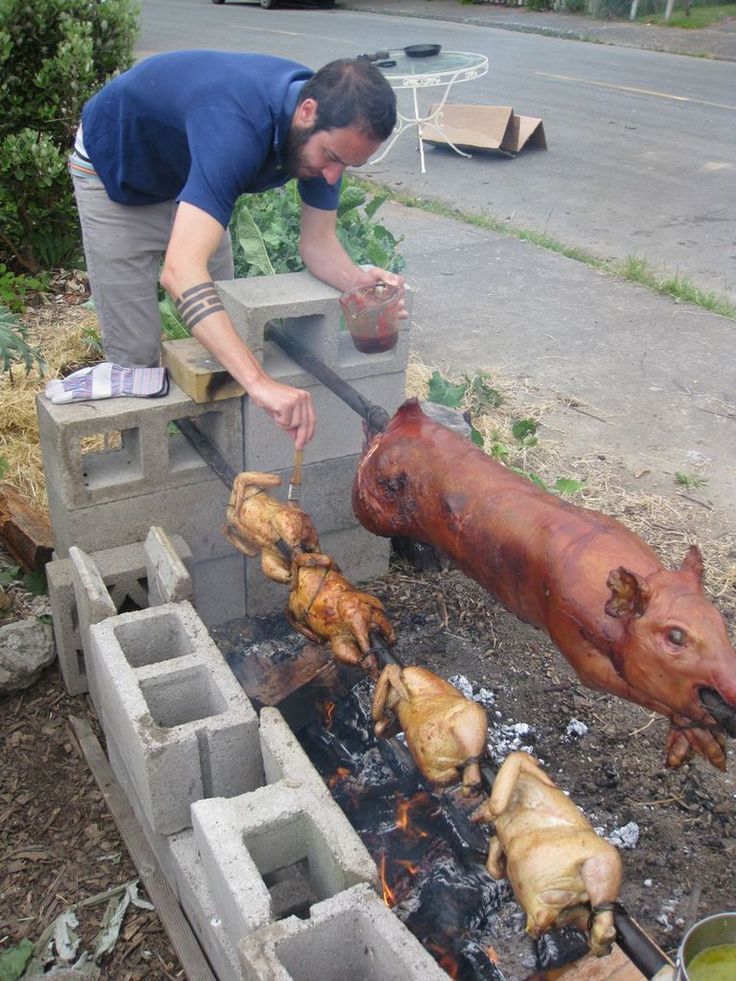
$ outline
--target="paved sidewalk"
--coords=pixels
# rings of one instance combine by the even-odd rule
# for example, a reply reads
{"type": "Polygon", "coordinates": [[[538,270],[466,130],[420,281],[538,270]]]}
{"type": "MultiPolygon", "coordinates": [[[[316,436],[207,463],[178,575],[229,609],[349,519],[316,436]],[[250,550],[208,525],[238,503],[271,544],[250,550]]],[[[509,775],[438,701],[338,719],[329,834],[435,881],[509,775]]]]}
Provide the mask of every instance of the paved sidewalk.
{"type": "Polygon", "coordinates": [[[641,21],[598,21],[582,15],[527,10],[525,7],[509,6],[485,2],[462,5],[458,0],[338,0],[338,5],[346,9],[435,20],[447,20],[485,27],[540,34],[580,40],[731,61],[736,61],[736,16],[727,19],[712,27],[694,30],[649,25],[641,21]]]}

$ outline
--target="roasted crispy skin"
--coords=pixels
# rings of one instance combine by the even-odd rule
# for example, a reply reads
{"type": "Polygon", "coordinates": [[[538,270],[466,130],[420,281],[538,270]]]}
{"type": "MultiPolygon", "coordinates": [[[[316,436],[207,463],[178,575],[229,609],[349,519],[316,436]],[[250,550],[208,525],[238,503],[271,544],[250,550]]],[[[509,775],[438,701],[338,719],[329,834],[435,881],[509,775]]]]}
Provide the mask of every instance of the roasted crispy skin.
{"type": "Polygon", "coordinates": [[[395,643],[395,632],[385,613],[383,606],[377,598],[354,587],[341,573],[335,562],[327,555],[314,553],[294,555],[288,604],[286,615],[289,622],[295,629],[315,643],[329,642],[336,659],[347,665],[361,668],[374,676],[378,671],[378,664],[372,648],[371,633],[375,634],[390,647],[395,643]]]}
{"type": "Polygon", "coordinates": [[[503,763],[494,782],[491,795],[472,815],[473,821],[494,824],[495,836],[491,840],[487,865],[489,873],[496,879],[509,878],[517,899],[527,916],[527,933],[536,938],[553,928],[572,924],[588,930],[591,911],[590,948],[598,957],[609,953],[616,934],[611,909],[596,910],[600,905],[616,902],[621,884],[622,864],[617,849],[596,834],[583,814],[544,772],[534,758],[523,752],[512,752],[503,763]]]}
{"type": "Polygon", "coordinates": [[[402,405],[385,430],[369,444],[358,466],[353,491],[353,511],[367,529],[378,535],[411,537],[435,546],[522,620],[546,631],[588,687],[623,697],[667,716],[672,721],[668,742],[668,763],[677,766],[698,752],[719,768],[725,768],[725,732],[736,733],[736,657],[722,617],[705,595],[701,583],[703,567],[698,549],[691,547],[678,571],[665,570],[653,549],[623,525],[605,514],[570,504],[496,462],[461,435],[427,418],[414,399],[402,405]],[[704,706],[700,693],[707,688],[720,708],[719,718],[704,706]]]}
{"type": "Polygon", "coordinates": [[[266,492],[266,488],[280,487],[281,479],[278,475],[260,472],[242,472],[235,479],[226,512],[225,537],[239,550],[250,556],[260,554],[263,573],[269,578],[287,584],[291,578],[291,557],[292,553],[319,551],[318,535],[309,515],[294,503],[282,502],[266,492]]]}
{"type": "Polygon", "coordinates": [[[397,728],[404,732],[408,747],[420,771],[430,782],[440,785],[450,784],[462,778],[464,793],[468,794],[478,789],[481,782],[479,759],[486,752],[487,716],[483,707],[467,698],[453,686],[428,669],[412,666],[386,665],[377,682],[372,709],[375,735],[380,738],[393,733],[397,728]]]}

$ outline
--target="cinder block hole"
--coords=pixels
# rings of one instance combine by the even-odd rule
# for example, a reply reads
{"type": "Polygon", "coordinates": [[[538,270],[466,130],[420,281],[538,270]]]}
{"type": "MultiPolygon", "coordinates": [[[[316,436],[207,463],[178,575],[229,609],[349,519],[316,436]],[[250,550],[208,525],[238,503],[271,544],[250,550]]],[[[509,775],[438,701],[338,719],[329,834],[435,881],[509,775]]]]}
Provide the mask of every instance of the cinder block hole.
{"type": "Polygon", "coordinates": [[[118,613],[135,612],[149,607],[148,596],[148,583],[147,576],[136,579],[114,584],[108,586],[111,597],[118,613]]]}
{"type": "Polygon", "coordinates": [[[88,435],[81,438],[79,445],[82,468],[82,476],[85,486],[92,490],[142,479],[143,474],[142,470],[139,428],[135,428],[120,431],[112,430],[88,435]]]}
{"type": "Polygon", "coordinates": [[[191,722],[223,714],[228,708],[226,701],[213,682],[210,673],[204,665],[151,679],[144,679],[141,683],[141,691],[154,722],[164,728],[171,728],[191,722]]]}
{"type": "Polygon", "coordinates": [[[255,830],[244,833],[243,843],[257,867],[266,885],[286,869],[297,867],[313,902],[329,898],[345,888],[345,878],[338,861],[332,851],[332,843],[325,840],[309,814],[305,812],[287,815],[255,830]]]}
{"type": "Polygon", "coordinates": [[[272,914],[274,919],[280,919],[293,915],[303,919],[308,919],[311,905],[317,901],[309,881],[307,864],[304,860],[276,870],[263,876],[264,882],[268,888],[272,905],[272,914]]]}
{"type": "Polygon", "coordinates": [[[76,649],[75,651],[77,663],[77,672],[80,678],[86,678],[86,668],[83,649],[76,649]]]}
{"type": "Polygon", "coordinates": [[[343,981],[347,978],[358,978],[362,981],[399,981],[406,978],[406,971],[398,961],[397,952],[387,945],[386,938],[366,915],[356,910],[346,910],[310,928],[285,938],[276,944],[275,952],[279,962],[295,981],[343,981]]]}
{"type": "MultiPolygon", "coordinates": [[[[327,329],[326,318],[322,315],[310,315],[302,317],[285,318],[271,322],[283,327],[288,333],[293,335],[318,358],[325,360],[327,353],[326,343],[327,329]]],[[[268,342],[264,348],[264,367],[268,374],[276,378],[287,375],[294,376],[295,363],[274,344],[268,342]]]]}
{"type": "Polygon", "coordinates": [[[164,613],[158,616],[132,620],[116,626],[114,630],[116,638],[129,664],[134,668],[155,664],[190,654],[193,650],[192,642],[180,617],[172,613],[164,613]]]}
{"type": "MultiPolygon", "coordinates": [[[[208,469],[208,466],[200,454],[172,422],[167,429],[168,438],[169,469],[173,472],[181,472],[208,469]]],[[[224,431],[225,421],[222,413],[218,411],[210,411],[189,419],[207,440],[217,447],[221,447],[224,441],[224,431]]]]}

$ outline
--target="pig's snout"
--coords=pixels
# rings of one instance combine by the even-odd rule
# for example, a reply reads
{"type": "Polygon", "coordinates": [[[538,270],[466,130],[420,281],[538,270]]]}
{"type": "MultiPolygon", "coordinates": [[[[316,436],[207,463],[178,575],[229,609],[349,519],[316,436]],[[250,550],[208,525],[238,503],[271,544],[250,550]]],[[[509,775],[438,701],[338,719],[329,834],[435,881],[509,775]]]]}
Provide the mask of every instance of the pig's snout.
{"type": "Polygon", "coordinates": [[[714,688],[702,687],[698,693],[700,702],[703,707],[719,724],[729,736],[736,737],[736,706],[729,704],[714,688]]]}

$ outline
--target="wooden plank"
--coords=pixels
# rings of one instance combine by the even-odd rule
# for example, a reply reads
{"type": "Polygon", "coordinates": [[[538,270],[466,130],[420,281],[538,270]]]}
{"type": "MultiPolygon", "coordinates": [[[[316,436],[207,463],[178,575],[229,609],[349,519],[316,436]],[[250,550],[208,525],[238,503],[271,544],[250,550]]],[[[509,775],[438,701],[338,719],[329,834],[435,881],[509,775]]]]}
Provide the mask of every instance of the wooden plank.
{"type": "Polygon", "coordinates": [[[162,345],[162,361],[174,382],[195,402],[199,404],[241,396],[245,394],[245,390],[201,344],[193,338],[184,338],[166,341],[162,345]]]}
{"type": "Polygon", "coordinates": [[[84,756],[111,813],[147,893],[154,906],[189,981],[217,981],[215,976],[149,844],[128,800],[124,794],[90,725],[86,720],[76,717],[69,717],[84,756]]]}

